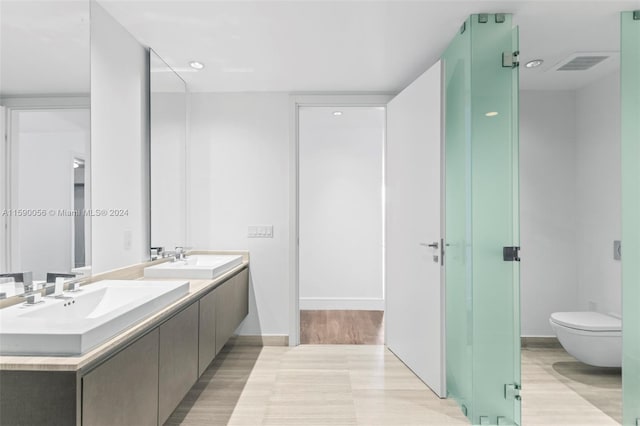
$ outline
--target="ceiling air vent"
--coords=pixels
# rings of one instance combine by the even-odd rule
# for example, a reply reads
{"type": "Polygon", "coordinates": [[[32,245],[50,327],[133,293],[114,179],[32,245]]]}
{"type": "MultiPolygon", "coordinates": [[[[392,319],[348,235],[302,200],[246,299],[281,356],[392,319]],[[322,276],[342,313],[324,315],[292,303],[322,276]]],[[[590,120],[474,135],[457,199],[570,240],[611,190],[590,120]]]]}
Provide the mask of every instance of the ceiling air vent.
{"type": "Polygon", "coordinates": [[[584,71],[589,69],[600,63],[610,56],[598,55],[590,55],[588,56],[577,56],[565,63],[556,70],[559,71],[584,71]]]}

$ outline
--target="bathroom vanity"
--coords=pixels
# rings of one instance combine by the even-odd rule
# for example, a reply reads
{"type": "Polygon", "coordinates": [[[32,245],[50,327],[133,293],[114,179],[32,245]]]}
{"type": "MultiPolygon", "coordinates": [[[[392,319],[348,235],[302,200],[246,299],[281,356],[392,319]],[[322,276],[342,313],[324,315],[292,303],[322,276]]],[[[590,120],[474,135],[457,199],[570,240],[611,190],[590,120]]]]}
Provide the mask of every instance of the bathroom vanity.
{"type": "MultiPolygon", "coordinates": [[[[160,425],[164,423],[219,352],[248,313],[248,254],[244,252],[241,263],[214,279],[190,279],[188,293],[180,299],[81,356],[63,357],[28,356],[0,356],[0,424],[58,425],[160,425]]],[[[128,273],[141,278],[143,265],[128,273]]],[[[108,277],[115,280],[123,277],[108,277]]]]}

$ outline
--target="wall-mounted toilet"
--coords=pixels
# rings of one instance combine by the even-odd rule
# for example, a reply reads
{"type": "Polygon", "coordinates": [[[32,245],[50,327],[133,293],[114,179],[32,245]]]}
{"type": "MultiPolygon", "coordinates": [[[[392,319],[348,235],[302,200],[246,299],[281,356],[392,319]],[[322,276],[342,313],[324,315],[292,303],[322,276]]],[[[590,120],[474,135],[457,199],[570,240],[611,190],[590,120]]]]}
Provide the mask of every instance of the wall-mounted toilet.
{"type": "Polygon", "coordinates": [[[600,367],[620,367],[622,362],[622,329],[621,318],[596,312],[557,312],[552,314],[549,321],[559,341],[567,352],[583,363],[600,367]]]}

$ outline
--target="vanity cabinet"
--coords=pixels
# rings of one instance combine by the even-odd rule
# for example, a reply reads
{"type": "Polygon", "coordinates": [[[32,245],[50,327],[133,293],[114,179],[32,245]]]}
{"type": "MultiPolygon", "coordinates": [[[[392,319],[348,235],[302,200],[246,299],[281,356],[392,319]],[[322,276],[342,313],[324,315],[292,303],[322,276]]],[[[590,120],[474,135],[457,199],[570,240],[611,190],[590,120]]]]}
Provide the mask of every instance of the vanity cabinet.
{"type": "Polygon", "coordinates": [[[139,425],[158,425],[158,366],[159,330],[155,329],[82,377],[82,424],[86,426],[139,425]]]}
{"type": "Polygon", "coordinates": [[[217,292],[216,301],[216,356],[232,335],[242,321],[248,315],[248,269],[243,269],[242,271],[218,287],[214,292],[217,292]]]}
{"type": "Polygon", "coordinates": [[[212,291],[199,300],[199,357],[198,376],[202,375],[203,373],[213,360],[216,354],[216,302],[218,291],[217,289],[212,291]]]}
{"type": "Polygon", "coordinates": [[[144,330],[135,339],[116,346],[103,356],[76,370],[62,371],[0,370],[1,393],[0,404],[0,424],[112,426],[117,425],[163,425],[248,313],[248,269],[245,267],[209,291],[195,297],[144,330]]]}

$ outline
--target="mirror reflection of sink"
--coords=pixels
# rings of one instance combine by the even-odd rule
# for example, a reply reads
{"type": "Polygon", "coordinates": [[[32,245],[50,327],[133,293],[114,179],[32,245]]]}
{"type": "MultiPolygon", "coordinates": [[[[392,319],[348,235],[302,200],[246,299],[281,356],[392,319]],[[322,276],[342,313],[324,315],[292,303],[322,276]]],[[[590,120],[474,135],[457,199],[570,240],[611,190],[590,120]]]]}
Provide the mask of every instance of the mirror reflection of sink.
{"type": "Polygon", "coordinates": [[[144,273],[145,278],[177,278],[212,279],[217,277],[243,263],[243,259],[241,255],[189,255],[185,260],[163,263],[145,268],[144,273]]]}

